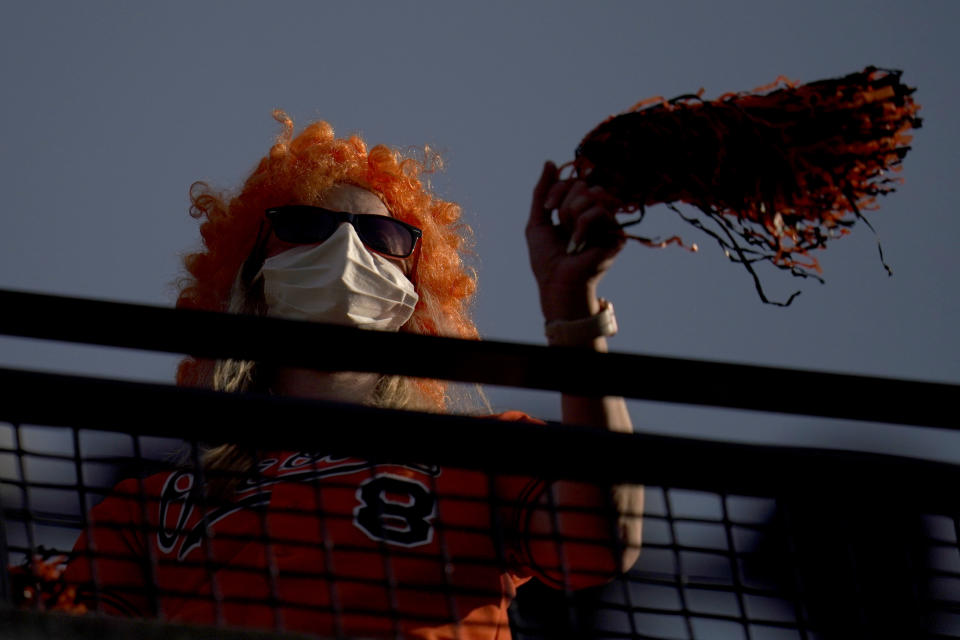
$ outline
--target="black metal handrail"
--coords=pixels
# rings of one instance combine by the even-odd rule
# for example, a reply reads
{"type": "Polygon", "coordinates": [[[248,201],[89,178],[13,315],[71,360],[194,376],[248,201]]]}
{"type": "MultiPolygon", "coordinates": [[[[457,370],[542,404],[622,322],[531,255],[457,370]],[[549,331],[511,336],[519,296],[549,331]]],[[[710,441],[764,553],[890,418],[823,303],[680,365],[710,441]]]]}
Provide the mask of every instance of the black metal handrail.
{"type": "Polygon", "coordinates": [[[261,447],[268,428],[271,448],[322,451],[337,455],[357,455],[378,461],[433,462],[441,465],[530,474],[533,459],[537,475],[595,481],[631,482],[751,495],[766,495],[845,490],[886,495],[891,501],[906,495],[913,505],[925,504],[936,511],[953,512],[956,504],[956,487],[960,485],[960,466],[888,455],[796,447],[749,445],[644,434],[626,434],[562,424],[534,424],[473,417],[401,411],[262,394],[234,394],[143,383],[0,369],[0,386],[6,397],[0,404],[0,420],[174,438],[212,443],[231,442],[261,447]]]}
{"type": "Polygon", "coordinates": [[[579,393],[585,395],[619,395],[638,399],[955,429],[959,427],[954,409],[960,394],[960,385],[685,359],[615,353],[602,354],[586,350],[367,331],[346,327],[261,317],[159,307],[0,290],[0,330],[1,334],[222,358],[230,357],[327,370],[366,371],[579,393]]]}
{"type": "MultiPolygon", "coordinates": [[[[850,543],[843,530],[846,510],[876,518],[877,529],[848,549],[852,565],[877,548],[876,562],[911,553],[910,518],[931,518],[929,526],[957,525],[960,465],[888,455],[812,448],[730,443],[546,423],[511,422],[489,418],[409,412],[272,395],[228,393],[155,384],[0,368],[0,422],[10,422],[12,438],[0,448],[0,453],[20,462],[19,473],[0,483],[23,501],[0,506],[0,601],[11,599],[5,562],[44,543],[40,527],[78,528],[84,524],[41,509],[43,492],[75,493],[81,505],[107,492],[106,486],[90,485],[85,466],[103,461],[82,454],[86,431],[115,433],[117,441],[132,437],[134,473],[150,473],[139,436],[173,437],[186,443],[196,462],[201,444],[234,443],[257,449],[312,452],[382,462],[425,463],[553,479],[646,484],[649,499],[661,492],[662,512],[656,505],[644,517],[652,539],[643,541],[650,564],[621,579],[624,600],[603,601],[598,610],[683,618],[692,638],[691,619],[714,619],[751,629],[755,625],[804,631],[846,624],[815,598],[802,600],[813,614],[796,611],[795,619],[773,620],[745,606],[750,596],[800,600],[819,585],[816,567],[805,569],[819,538],[810,531],[835,528],[839,546],[850,543]],[[780,526],[789,525],[787,563],[798,586],[747,585],[739,572],[758,549],[740,547],[762,531],[776,551],[780,526]],[[730,497],[758,496],[777,507],[761,525],[732,512],[730,497]],[[712,589],[736,596],[736,611],[687,607],[686,595],[712,589]],[[72,441],[73,455],[51,452],[27,436],[34,425],[57,429],[72,441]],[[633,601],[632,588],[675,587],[682,607],[633,601]],[[73,465],[77,475],[38,482],[26,470],[36,462],[73,465]],[[733,569],[729,580],[683,568],[687,553],[733,569]],[[720,511],[682,511],[712,493],[720,511]],[[5,547],[4,520],[22,527],[15,545],[5,547]],[[673,554],[675,570],[664,564],[663,554],[673,554]],[[717,546],[716,531],[723,530],[726,542],[717,546]]],[[[0,291],[0,334],[179,353],[211,358],[230,357],[321,369],[369,371],[693,404],[952,428],[959,426],[951,416],[960,386],[722,363],[386,333],[273,319],[0,291]]],[[[908,570],[893,561],[891,586],[907,581],[929,611],[956,613],[957,597],[922,593],[929,576],[956,579],[955,565],[942,560],[908,570]]],[[[98,634],[100,628],[74,626],[72,619],[24,614],[0,607],[0,623],[22,634],[58,620],[73,633],[98,634]]],[[[884,599],[867,608],[852,592],[838,606],[893,625],[909,616],[881,613],[884,599]]],[[[947,534],[937,539],[929,530],[919,533],[928,552],[956,551],[956,539],[947,534]]],[[[622,637],[649,637],[632,624],[622,637]]],[[[106,631],[139,632],[124,622],[106,631]]]]}

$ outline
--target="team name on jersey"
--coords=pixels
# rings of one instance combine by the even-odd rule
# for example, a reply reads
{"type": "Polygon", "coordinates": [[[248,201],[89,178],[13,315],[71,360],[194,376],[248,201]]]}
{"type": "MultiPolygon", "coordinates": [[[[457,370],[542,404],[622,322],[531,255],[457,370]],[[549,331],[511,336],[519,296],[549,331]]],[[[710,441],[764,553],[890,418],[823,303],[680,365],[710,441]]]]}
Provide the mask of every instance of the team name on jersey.
{"type": "Polygon", "coordinates": [[[258,462],[258,473],[242,482],[236,491],[237,499],[226,505],[204,508],[202,488],[198,487],[193,472],[175,471],[168,476],[162,487],[158,508],[157,547],[162,554],[172,554],[176,549],[176,557],[181,561],[192,551],[200,546],[209,527],[229,516],[240,511],[262,509],[268,507],[272,494],[271,486],[283,482],[310,482],[329,477],[346,475],[369,469],[374,474],[359,486],[357,493],[359,505],[354,511],[354,524],[369,538],[403,546],[415,546],[432,541],[432,519],[435,508],[435,497],[424,484],[410,479],[376,472],[377,467],[405,468],[430,477],[438,477],[442,470],[436,465],[400,464],[380,464],[356,458],[338,457],[327,454],[307,452],[297,452],[278,458],[268,458],[258,462]],[[388,497],[387,490],[392,494],[399,493],[409,496],[408,500],[395,501],[388,497]],[[193,515],[201,510],[204,515],[194,520],[193,515]]]}

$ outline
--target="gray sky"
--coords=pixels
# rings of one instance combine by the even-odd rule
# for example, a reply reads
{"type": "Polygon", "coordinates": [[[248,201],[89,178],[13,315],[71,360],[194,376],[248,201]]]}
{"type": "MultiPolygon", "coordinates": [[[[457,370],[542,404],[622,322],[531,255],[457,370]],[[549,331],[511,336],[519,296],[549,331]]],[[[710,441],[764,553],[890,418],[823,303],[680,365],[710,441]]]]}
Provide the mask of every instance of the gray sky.
{"type": "MultiPolygon", "coordinates": [[[[904,184],[871,217],[895,276],[888,278],[877,257],[875,238],[862,224],[819,256],[827,279],[825,286],[768,272],[767,293],[783,299],[798,286],[805,292],[786,310],[761,304],[746,273],[666,210],[653,209],[643,230],[649,234],[681,232],[702,247],[699,254],[629,245],[600,289],[616,306],[621,332],[610,345],[622,351],[960,383],[956,249],[960,228],[951,192],[960,169],[956,70],[960,5],[955,2],[615,2],[354,3],[286,2],[8,2],[0,8],[0,181],[3,197],[0,287],[162,305],[172,305],[180,255],[198,244],[196,224],[187,214],[187,186],[201,178],[221,187],[236,187],[267,150],[278,129],[269,112],[283,107],[300,127],[313,119],[328,119],[340,135],[359,130],[370,144],[430,145],[444,152],[448,170],[433,181],[442,196],[460,202],[475,231],[481,287],[475,316],[485,337],[543,344],[542,324],[522,233],[533,185],[544,160],[568,161],[581,137],[602,119],[646,97],[706,90],[706,97],[765,84],[782,74],[802,82],[848,74],[869,65],[904,69],[904,82],[916,88],[924,122],[903,169],[904,184]]],[[[957,438],[943,432],[639,403],[630,406],[638,430],[760,441],[817,444],[959,459],[957,438]]],[[[170,382],[177,358],[0,337],[0,365],[170,382]]],[[[555,419],[560,405],[553,394],[490,389],[495,404],[555,419]]],[[[836,393],[843,390],[783,389],[784,394],[836,393]]]]}

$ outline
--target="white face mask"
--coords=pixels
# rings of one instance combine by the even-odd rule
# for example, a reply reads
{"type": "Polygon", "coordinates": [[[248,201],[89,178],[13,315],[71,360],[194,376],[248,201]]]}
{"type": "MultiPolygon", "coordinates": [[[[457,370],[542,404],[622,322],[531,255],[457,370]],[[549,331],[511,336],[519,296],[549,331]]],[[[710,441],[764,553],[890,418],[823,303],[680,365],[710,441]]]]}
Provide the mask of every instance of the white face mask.
{"type": "Polygon", "coordinates": [[[396,331],[410,318],[419,299],[414,286],[395,263],[366,249],[351,224],[344,223],[322,244],[296,247],[266,259],[257,277],[264,278],[264,294],[269,316],[338,324],[387,331],[396,331]]]}

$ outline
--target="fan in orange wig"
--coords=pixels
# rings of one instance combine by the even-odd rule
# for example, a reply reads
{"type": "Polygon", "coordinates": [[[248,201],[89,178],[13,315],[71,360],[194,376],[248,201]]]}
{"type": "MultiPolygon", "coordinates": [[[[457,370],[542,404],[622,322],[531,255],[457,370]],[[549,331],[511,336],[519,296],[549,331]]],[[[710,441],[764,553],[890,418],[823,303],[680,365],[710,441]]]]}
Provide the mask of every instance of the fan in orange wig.
{"type": "MultiPolygon", "coordinates": [[[[406,156],[381,144],[369,150],[361,137],[337,138],[328,122],[312,123],[295,137],[293,121],[279,109],[272,115],[284,128],[267,156],[263,158],[238,193],[217,192],[201,181],[191,186],[191,215],[203,221],[200,229],[204,249],[186,256],[184,261],[189,275],[181,280],[177,308],[228,311],[233,286],[241,267],[254,247],[265,209],[285,204],[314,202],[336,183],[349,183],[378,194],[394,217],[423,230],[415,278],[419,300],[413,315],[402,331],[476,339],[478,333],[467,311],[476,287],[475,273],[460,260],[470,228],[460,222],[459,205],[433,197],[421,176],[439,167],[440,159],[427,148],[422,159],[406,156]]],[[[210,361],[187,358],[179,365],[177,382],[186,386],[210,386],[213,366],[210,361]]],[[[446,384],[435,380],[419,380],[417,385],[430,404],[441,410],[444,406],[446,384]]]]}

